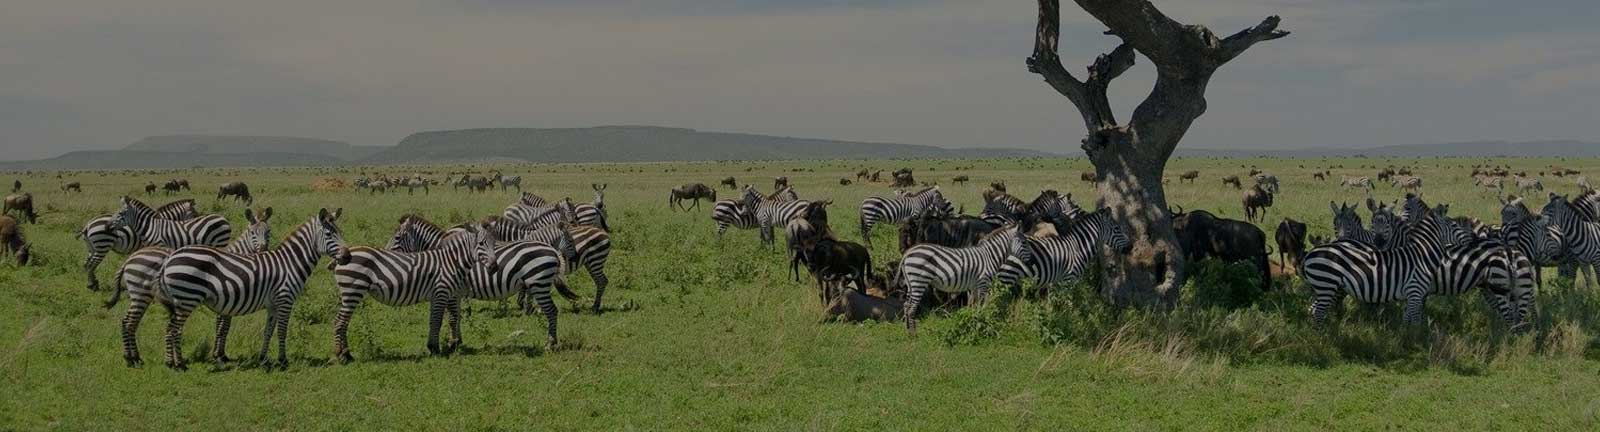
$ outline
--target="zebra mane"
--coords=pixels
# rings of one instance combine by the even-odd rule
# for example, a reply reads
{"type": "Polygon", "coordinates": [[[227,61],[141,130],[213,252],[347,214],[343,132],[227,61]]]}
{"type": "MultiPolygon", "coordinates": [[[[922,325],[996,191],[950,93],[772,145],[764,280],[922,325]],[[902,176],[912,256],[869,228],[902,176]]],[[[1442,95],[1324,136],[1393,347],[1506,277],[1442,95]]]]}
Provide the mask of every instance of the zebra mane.
{"type": "MultiPolygon", "coordinates": [[[[183,207],[187,206],[192,208],[194,205],[194,199],[181,199],[179,200],[173,201],[163,205],[154,210],[158,213],[163,213],[171,209],[183,207]]],[[[144,205],[141,201],[140,205],[144,205]]]]}
{"type": "Polygon", "coordinates": [[[413,213],[409,213],[400,217],[399,221],[400,225],[411,224],[421,225],[437,230],[441,229],[438,225],[426,219],[420,215],[413,213]]]}
{"type": "Polygon", "coordinates": [[[129,196],[125,196],[125,202],[129,204],[133,209],[139,213],[153,213],[156,211],[138,199],[129,196]]]}

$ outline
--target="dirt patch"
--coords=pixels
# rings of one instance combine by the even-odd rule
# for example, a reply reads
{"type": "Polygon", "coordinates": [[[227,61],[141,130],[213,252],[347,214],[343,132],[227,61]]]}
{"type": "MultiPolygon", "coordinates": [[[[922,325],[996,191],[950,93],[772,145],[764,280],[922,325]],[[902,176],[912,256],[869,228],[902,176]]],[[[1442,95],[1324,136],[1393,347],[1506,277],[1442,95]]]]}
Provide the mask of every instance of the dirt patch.
{"type": "Polygon", "coordinates": [[[311,183],[311,189],[315,191],[338,191],[347,190],[349,187],[345,181],[334,178],[322,178],[316,180],[311,183]]]}

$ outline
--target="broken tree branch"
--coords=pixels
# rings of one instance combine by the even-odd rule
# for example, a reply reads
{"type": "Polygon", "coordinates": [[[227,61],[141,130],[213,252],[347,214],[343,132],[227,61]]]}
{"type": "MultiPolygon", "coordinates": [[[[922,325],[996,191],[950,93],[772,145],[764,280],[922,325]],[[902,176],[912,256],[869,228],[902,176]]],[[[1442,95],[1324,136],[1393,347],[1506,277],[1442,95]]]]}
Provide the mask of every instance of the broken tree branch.
{"type": "Polygon", "coordinates": [[[1089,132],[1116,127],[1117,123],[1106,94],[1110,81],[1119,76],[1134,64],[1134,48],[1125,42],[1108,53],[1100,55],[1087,70],[1087,81],[1080,81],[1064,69],[1060,61],[1058,53],[1059,29],[1059,0],[1039,0],[1039,19],[1033,56],[1027,60],[1029,71],[1043,76],[1048,83],[1077,107],[1089,132]]]}

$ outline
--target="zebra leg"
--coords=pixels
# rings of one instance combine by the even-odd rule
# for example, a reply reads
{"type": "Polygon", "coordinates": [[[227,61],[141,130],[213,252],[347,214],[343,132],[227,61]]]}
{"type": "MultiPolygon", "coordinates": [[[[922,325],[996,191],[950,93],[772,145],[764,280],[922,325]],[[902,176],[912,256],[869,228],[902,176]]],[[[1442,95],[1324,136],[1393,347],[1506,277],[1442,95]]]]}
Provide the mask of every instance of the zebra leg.
{"type": "Polygon", "coordinates": [[[461,332],[461,314],[460,301],[454,295],[447,298],[446,310],[451,329],[451,340],[446,344],[445,351],[447,355],[455,352],[463,343],[463,338],[461,332]]]}
{"type": "Polygon", "coordinates": [[[1319,329],[1324,328],[1328,311],[1331,307],[1340,302],[1343,297],[1341,293],[1318,290],[1313,295],[1313,301],[1310,307],[1310,312],[1313,322],[1314,327],[1319,329]]]}
{"type": "Polygon", "coordinates": [[[105,257],[105,251],[93,252],[85,259],[84,268],[88,278],[87,288],[92,291],[98,291],[99,285],[95,271],[100,263],[105,257]]]}
{"type": "Polygon", "coordinates": [[[166,346],[166,362],[168,367],[177,370],[188,370],[181,355],[181,335],[183,327],[193,310],[187,310],[180,306],[171,307],[165,342],[166,346]]]}
{"type": "Polygon", "coordinates": [[[544,315],[547,322],[547,347],[553,351],[557,346],[557,318],[558,310],[551,296],[550,292],[551,286],[547,286],[537,287],[533,294],[534,297],[544,315]]]}
{"type": "Polygon", "coordinates": [[[609,281],[604,271],[603,263],[598,263],[590,261],[584,263],[588,269],[592,280],[596,287],[596,294],[592,308],[593,313],[597,315],[602,314],[602,299],[609,281]]]}
{"type": "Polygon", "coordinates": [[[728,228],[728,224],[723,222],[717,222],[717,230],[716,232],[718,241],[722,240],[724,234],[728,228]]]}
{"type": "Polygon", "coordinates": [[[275,328],[276,321],[278,320],[278,314],[274,306],[270,306],[266,312],[267,319],[264,325],[261,346],[256,358],[257,364],[270,369],[268,361],[270,350],[270,344],[275,328]]]}
{"type": "Polygon", "coordinates": [[[287,369],[288,363],[286,347],[287,329],[289,318],[292,312],[293,304],[291,298],[281,302],[275,309],[277,317],[274,321],[274,325],[278,343],[278,357],[277,362],[280,369],[287,369]]]}
{"type": "Polygon", "coordinates": [[[219,314],[216,320],[216,333],[213,347],[212,356],[219,369],[230,360],[226,355],[226,348],[227,338],[231,325],[231,316],[219,314]]]}
{"type": "Polygon", "coordinates": [[[915,337],[917,324],[916,319],[916,314],[923,297],[927,292],[930,287],[926,282],[908,282],[906,300],[903,307],[903,316],[906,322],[908,333],[915,337]]]}
{"type": "Polygon", "coordinates": [[[337,361],[342,362],[354,361],[348,347],[348,329],[354,310],[362,301],[362,294],[358,292],[349,292],[341,294],[341,304],[336,314],[334,322],[334,330],[335,356],[337,361]]]}
{"type": "Polygon", "coordinates": [[[1426,299],[1426,293],[1421,289],[1415,289],[1408,291],[1404,315],[1404,322],[1409,325],[1415,325],[1422,322],[1426,299]]]}
{"type": "Polygon", "coordinates": [[[441,355],[442,353],[439,341],[439,334],[444,316],[447,301],[443,295],[435,294],[429,305],[429,327],[426,345],[428,352],[432,355],[441,355]]]}
{"type": "Polygon", "coordinates": [[[135,367],[143,364],[139,351],[136,337],[138,328],[148,307],[148,300],[130,296],[130,304],[122,323],[122,338],[124,350],[124,357],[128,367],[135,367]]]}
{"type": "Polygon", "coordinates": [[[968,307],[979,306],[986,304],[989,296],[990,285],[988,281],[981,281],[974,290],[974,294],[968,297],[968,307]]]}

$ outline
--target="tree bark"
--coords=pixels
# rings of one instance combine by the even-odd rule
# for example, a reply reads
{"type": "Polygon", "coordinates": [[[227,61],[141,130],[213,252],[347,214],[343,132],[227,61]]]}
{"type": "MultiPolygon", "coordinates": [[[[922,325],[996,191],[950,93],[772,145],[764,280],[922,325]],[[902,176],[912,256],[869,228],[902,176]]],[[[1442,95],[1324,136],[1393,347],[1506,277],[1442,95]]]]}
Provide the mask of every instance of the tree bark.
{"type": "Polygon", "coordinates": [[[1161,180],[1166,163],[1190,126],[1206,110],[1205,87],[1215,70],[1256,43],[1283,37],[1289,32],[1278,30],[1279,17],[1268,17],[1259,24],[1221,40],[1203,26],[1184,25],[1165,16],[1147,0],[1075,0],[1076,4],[1109,28],[1106,33],[1121,38],[1122,43],[1109,53],[1099,56],[1088,69],[1086,80],[1080,81],[1063,68],[1057,54],[1059,34],[1059,0],[1039,0],[1039,18],[1033,55],[1027,62],[1030,71],[1044,76],[1045,81],[1077,107],[1088,132],[1081,147],[1097,172],[1099,193],[1116,221],[1126,229],[1135,244],[1131,253],[1123,257],[1106,248],[1101,251],[1107,267],[1101,293],[1120,305],[1170,305],[1175,302],[1186,277],[1184,255],[1177,243],[1161,180]],[[1118,125],[1105,93],[1110,81],[1133,66],[1135,50],[1157,66],[1157,79],[1151,94],[1137,106],[1127,126],[1118,125]]]}

